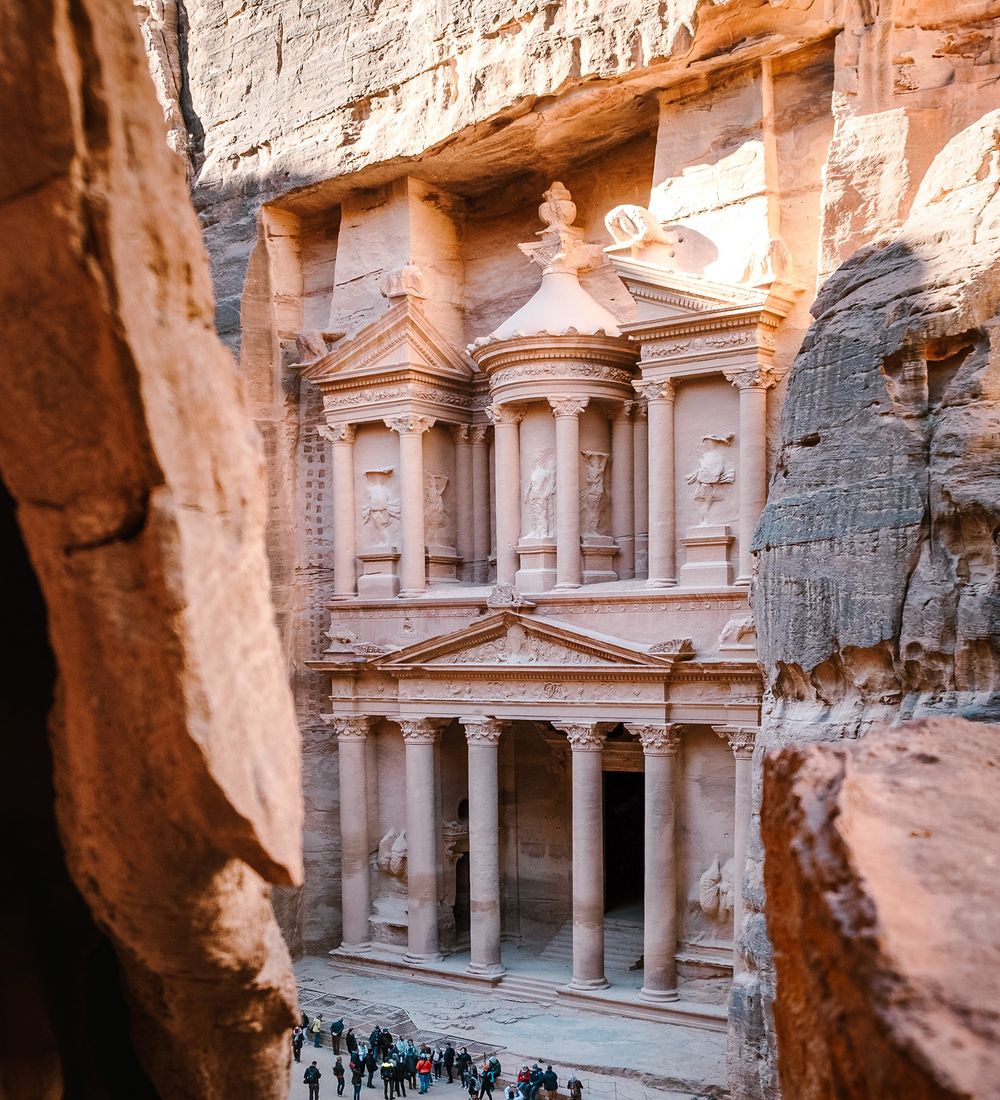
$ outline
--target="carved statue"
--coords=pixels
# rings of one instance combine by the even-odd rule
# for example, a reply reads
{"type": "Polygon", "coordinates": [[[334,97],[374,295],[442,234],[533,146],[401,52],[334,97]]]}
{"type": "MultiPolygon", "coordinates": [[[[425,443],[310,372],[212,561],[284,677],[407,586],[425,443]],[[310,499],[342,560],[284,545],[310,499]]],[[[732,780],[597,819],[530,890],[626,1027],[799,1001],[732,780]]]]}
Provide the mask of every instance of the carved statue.
{"type": "Polygon", "coordinates": [[[449,478],[445,475],[426,473],[424,489],[424,510],[426,541],[430,544],[442,544],[447,536],[448,516],[443,497],[449,478]]]}
{"type": "Polygon", "coordinates": [[[676,243],[676,235],[665,232],[657,218],[646,208],[633,204],[622,204],[612,209],[604,218],[605,227],[617,245],[638,245],[645,242],[676,243]]]}
{"type": "Polygon", "coordinates": [[[734,905],[733,858],[720,867],[720,855],[716,853],[710,866],[701,876],[699,887],[699,901],[702,911],[712,919],[720,923],[726,921],[732,914],[734,905]]]}
{"type": "Polygon", "coordinates": [[[372,525],[381,542],[389,542],[388,532],[401,515],[399,501],[390,496],[390,478],[393,471],[391,467],[365,471],[368,499],[361,512],[363,523],[372,525]]]}
{"type": "Polygon", "coordinates": [[[525,537],[543,539],[552,537],[553,511],[553,504],[555,488],[555,475],[548,460],[549,452],[542,452],[530,476],[524,495],[528,527],[525,537]]]}
{"type": "Polygon", "coordinates": [[[380,870],[398,879],[405,880],[407,873],[407,843],[405,831],[399,831],[392,827],[381,839],[378,846],[377,865],[380,870]]]}
{"type": "Polygon", "coordinates": [[[701,504],[700,526],[708,524],[713,505],[722,498],[722,486],[733,482],[735,477],[733,468],[726,465],[726,453],[722,448],[729,448],[734,437],[731,433],[725,436],[707,434],[703,436],[704,448],[698,467],[686,476],[687,483],[696,485],[694,500],[701,504]]]}
{"type": "Polygon", "coordinates": [[[609,455],[603,452],[583,451],[585,481],[580,493],[581,533],[583,537],[601,535],[600,529],[605,500],[605,473],[609,455]]]}

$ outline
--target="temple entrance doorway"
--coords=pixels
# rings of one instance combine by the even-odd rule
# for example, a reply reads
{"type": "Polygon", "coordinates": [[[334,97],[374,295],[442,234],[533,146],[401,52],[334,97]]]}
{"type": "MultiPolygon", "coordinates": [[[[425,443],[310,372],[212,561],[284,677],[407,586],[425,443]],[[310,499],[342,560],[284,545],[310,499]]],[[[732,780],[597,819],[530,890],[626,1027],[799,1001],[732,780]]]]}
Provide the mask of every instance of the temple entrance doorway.
{"type": "Polygon", "coordinates": [[[455,869],[456,880],[455,903],[453,907],[456,939],[460,942],[467,942],[470,934],[471,918],[470,858],[468,853],[463,853],[458,859],[455,869]]]}
{"type": "Polygon", "coordinates": [[[644,867],[644,775],[640,772],[604,772],[605,907],[608,914],[635,916],[641,923],[644,867]]]}

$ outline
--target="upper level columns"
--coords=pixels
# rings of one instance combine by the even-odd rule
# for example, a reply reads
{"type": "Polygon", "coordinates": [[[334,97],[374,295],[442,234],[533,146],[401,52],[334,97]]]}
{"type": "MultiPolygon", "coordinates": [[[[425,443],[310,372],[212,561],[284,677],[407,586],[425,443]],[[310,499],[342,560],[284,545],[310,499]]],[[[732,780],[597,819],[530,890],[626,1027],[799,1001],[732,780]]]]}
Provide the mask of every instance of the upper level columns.
{"type": "Polygon", "coordinates": [[[572,752],[572,880],[573,902],[573,974],[570,987],[588,990],[606,988],[604,948],[604,860],[603,778],[602,756],[606,733],[606,723],[554,723],[555,728],[566,733],[572,752]]]}
{"type": "Polygon", "coordinates": [[[334,599],[347,599],[356,594],[356,540],[354,445],[356,430],[353,424],[338,423],[319,426],[318,433],[331,444],[333,485],[334,565],[334,599]]]}
{"type": "Polygon", "coordinates": [[[674,388],[669,380],[635,383],[635,388],[647,399],[648,433],[648,485],[649,493],[648,516],[648,585],[652,587],[675,585],[677,576],[676,565],[676,534],[674,436],[674,388]]]}
{"type": "Polygon", "coordinates": [[[461,560],[461,575],[463,579],[472,581],[474,569],[474,520],[473,460],[470,434],[472,429],[465,425],[452,427],[452,436],[454,444],[456,517],[456,547],[461,560]]]}
{"type": "Polygon", "coordinates": [[[635,515],[633,490],[634,472],[634,455],[633,428],[631,416],[633,403],[626,401],[621,403],[612,420],[611,457],[611,513],[612,535],[617,545],[616,570],[619,579],[631,579],[635,574],[635,515]]]}
{"type": "Polygon", "coordinates": [[[736,385],[739,391],[739,563],[736,585],[749,585],[752,573],[752,538],[766,501],[767,489],[766,454],[767,424],[766,418],[767,390],[776,382],[773,374],[766,366],[725,372],[727,379],[736,385]]]}
{"type": "Polygon", "coordinates": [[[426,589],[424,502],[423,435],[434,423],[433,418],[409,414],[385,418],[385,425],[399,434],[400,478],[400,515],[402,534],[400,573],[400,596],[421,595],[426,589]]]}
{"type": "Polygon", "coordinates": [[[555,416],[556,482],[556,588],[579,588],[582,579],[580,539],[580,462],[579,417],[590,399],[586,397],[548,398],[555,416]]]}
{"type": "Polygon", "coordinates": [[[420,962],[440,960],[437,916],[438,896],[437,852],[438,830],[436,818],[435,746],[439,737],[438,724],[430,718],[393,718],[400,726],[405,746],[406,810],[408,897],[408,949],[406,955],[407,961],[420,962]]]}
{"type": "Polygon", "coordinates": [[[648,576],[648,475],[649,471],[648,456],[647,410],[645,403],[636,401],[633,414],[633,454],[634,499],[635,561],[634,576],[639,577],[648,576]]]}
{"type": "Polygon", "coordinates": [[[743,880],[745,871],[746,851],[752,808],[752,760],[758,727],[754,726],[721,725],[713,727],[716,733],[727,741],[735,757],[736,774],[735,779],[734,869],[733,874],[734,892],[733,935],[735,950],[735,966],[739,968],[742,955],[738,945],[743,926],[743,880]]]}
{"type": "Polygon", "coordinates": [[[353,951],[366,950],[370,944],[369,919],[370,912],[369,843],[368,822],[366,745],[369,721],[366,715],[327,718],[337,738],[340,805],[341,861],[343,949],[353,951]]]}
{"type": "Polygon", "coordinates": [[[484,424],[470,427],[473,513],[472,531],[473,545],[473,568],[468,578],[477,583],[486,583],[490,553],[490,493],[489,456],[486,438],[488,429],[484,424]]]}
{"type": "Polygon", "coordinates": [[[518,565],[517,544],[520,537],[520,462],[519,423],[523,413],[509,406],[494,405],[488,412],[494,424],[496,499],[496,544],[497,572],[496,579],[498,584],[513,585],[518,565]]]}
{"type": "Polygon", "coordinates": [[[499,859],[499,786],[498,749],[503,723],[492,718],[475,716],[462,718],[468,744],[470,893],[470,934],[471,956],[468,972],[483,975],[498,975],[504,972],[501,960],[500,864],[499,859]]]}

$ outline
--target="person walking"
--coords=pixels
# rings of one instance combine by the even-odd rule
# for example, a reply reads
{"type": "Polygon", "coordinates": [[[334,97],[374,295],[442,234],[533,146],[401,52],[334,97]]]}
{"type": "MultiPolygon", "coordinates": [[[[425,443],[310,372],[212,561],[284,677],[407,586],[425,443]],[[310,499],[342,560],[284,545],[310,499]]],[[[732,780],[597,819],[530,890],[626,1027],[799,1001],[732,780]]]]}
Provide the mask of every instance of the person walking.
{"type": "Polygon", "coordinates": [[[492,1100],[493,1094],[493,1087],[495,1083],[495,1073],[489,1061],[485,1061],[483,1065],[480,1077],[480,1096],[488,1100],[492,1100]]]}
{"type": "Polygon", "coordinates": [[[291,1039],[293,1052],[294,1061],[298,1064],[301,1060],[301,1053],[305,1040],[305,1033],[300,1026],[296,1026],[293,1030],[291,1039]]]}
{"type": "Polygon", "coordinates": [[[456,1058],[456,1053],[452,1044],[449,1040],[444,1051],[443,1058],[444,1067],[447,1073],[448,1083],[453,1083],[453,1069],[456,1058]]]}
{"type": "Polygon", "coordinates": [[[548,1065],[543,1075],[543,1087],[546,1093],[546,1100],[556,1100],[558,1093],[558,1076],[553,1070],[552,1065],[548,1065]]]}
{"type": "Polygon", "coordinates": [[[420,1094],[426,1094],[429,1090],[431,1082],[432,1070],[432,1063],[425,1051],[416,1064],[416,1072],[420,1080],[420,1086],[419,1090],[420,1094]]]}
{"type": "Polygon", "coordinates": [[[351,1063],[351,1081],[353,1089],[353,1100],[360,1100],[361,1091],[364,1081],[364,1071],[363,1066],[356,1061],[351,1063]]]}
{"type": "Polygon", "coordinates": [[[341,1059],[338,1055],[333,1068],[333,1072],[337,1082],[337,1097],[342,1096],[345,1088],[345,1069],[341,1059]]]}
{"type": "Polygon", "coordinates": [[[319,1013],[314,1019],[311,1028],[313,1039],[314,1047],[317,1048],[321,1047],[322,1034],[323,1028],[323,1017],[319,1013]]]}
{"type": "Polygon", "coordinates": [[[335,1055],[340,1055],[340,1049],[341,1037],[344,1030],[344,1020],[341,1018],[331,1023],[330,1028],[332,1039],[333,1050],[335,1055]]]}
{"type": "Polygon", "coordinates": [[[316,1061],[313,1061],[310,1066],[306,1068],[302,1081],[308,1085],[308,1100],[319,1100],[319,1085],[321,1074],[317,1066],[316,1061]]]}
{"type": "Polygon", "coordinates": [[[480,1080],[474,1063],[470,1063],[466,1073],[466,1087],[470,1100],[479,1100],[480,1092],[480,1080]]]}

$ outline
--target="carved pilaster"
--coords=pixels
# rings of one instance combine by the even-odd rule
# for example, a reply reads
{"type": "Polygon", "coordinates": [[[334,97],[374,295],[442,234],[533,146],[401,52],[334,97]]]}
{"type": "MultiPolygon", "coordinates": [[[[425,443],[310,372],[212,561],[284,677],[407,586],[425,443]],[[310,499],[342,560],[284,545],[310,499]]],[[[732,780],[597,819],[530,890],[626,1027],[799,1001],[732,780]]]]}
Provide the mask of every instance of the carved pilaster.
{"type": "Polygon", "coordinates": [[[451,427],[451,431],[453,442],[457,445],[465,445],[471,442],[471,433],[472,429],[467,425],[455,425],[451,427]]]}
{"type": "Polygon", "coordinates": [[[467,741],[470,745],[484,744],[489,745],[497,745],[502,733],[504,723],[500,720],[483,716],[472,716],[459,719],[465,730],[467,741]]]}
{"type": "Polygon", "coordinates": [[[632,734],[640,739],[645,756],[675,756],[681,744],[680,727],[677,723],[643,723],[641,724],[626,724],[625,728],[632,734]]]}
{"type": "Polygon", "coordinates": [[[634,410],[638,407],[639,402],[627,401],[621,402],[616,408],[613,416],[613,420],[618,421],[630,421],[634,410]]]}

